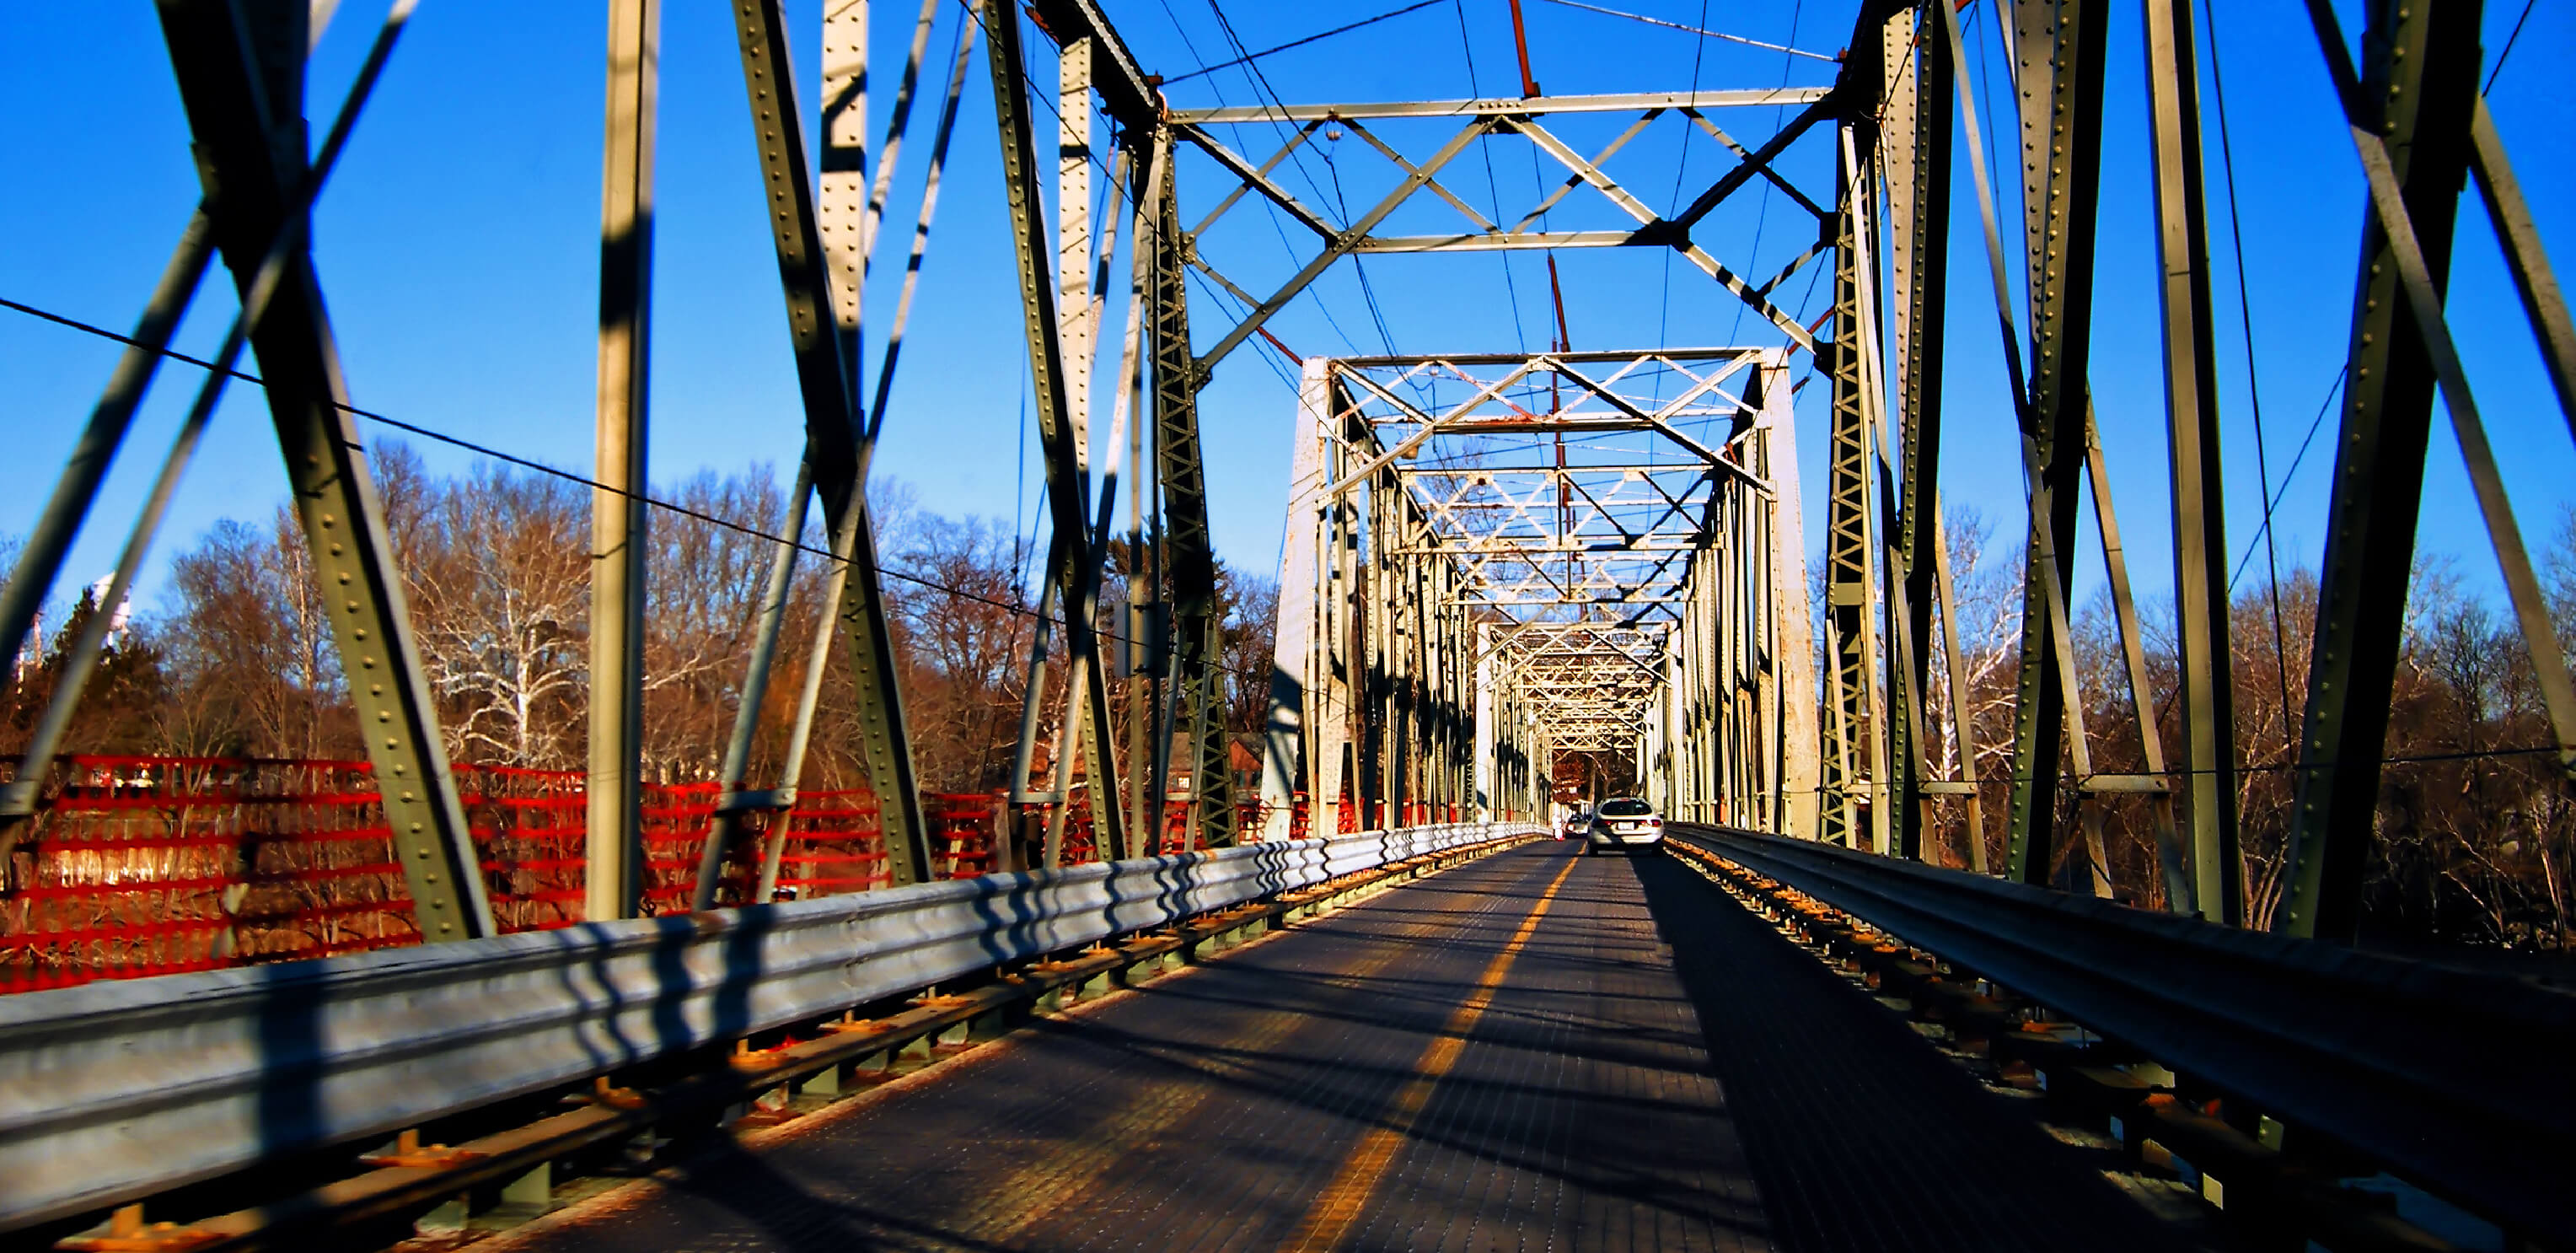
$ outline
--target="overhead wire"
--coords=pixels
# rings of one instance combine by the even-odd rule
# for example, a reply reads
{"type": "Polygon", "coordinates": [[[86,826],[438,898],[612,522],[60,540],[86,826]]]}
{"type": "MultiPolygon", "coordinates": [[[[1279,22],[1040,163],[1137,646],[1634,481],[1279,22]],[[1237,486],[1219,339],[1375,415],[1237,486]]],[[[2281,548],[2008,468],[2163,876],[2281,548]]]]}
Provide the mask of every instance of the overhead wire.
{"type": "MultiPolygon", "coordinates": [[[[2297,450],[2285,470],[2278,488],[2269,493],[2266,509],[2266,529],[2270,526],[2271,513],[2285,497],[2297,471],[2326,417],[2334,408],[2349,375],[2350,368],[2347,362],[2330,385],[2297,450]]],[[[2258,535],[2240,556],[2228,582],[2231,593],[2249,564],[2262,537],[2258,535]]]]}
{"type": "MultiPolygon", "coordinates": [[[[1283,96],[1274,88],[1257,61],[1253,60],[1218,0],[1204,0],[1226,38],[1239,55],[1240,67],[1255,86],[1255,93],[1283,112],[1288,108],[1283,96]]],[[[1388,326],[1362,257],[1352,254],[1351,261],[1357,281],[1387,356],[1397,355],[1388,326]]],[[[1320,152],[1334,187],[1334,202],[1346,228],[1352,219],[1341,189],[1337,168],[1328,151],[1320,152]]],[[[1291,153],[1291,162],[1321,200],[1323,191],[1299,153],[1291,153]]],[[[1285,143],[1293,136],[1284,122],[1273,116],[1271,125],[1285,143]]]]}
{"type": "MultiPolygon", "coordinates": [[[[2277,656],[2287,658],[2286,632],[2280,597],[2277,534],[2273,518],[2274,504],[2268,466],[2268,441],[2263,416],[2243,240],[2221,55],[2215,15],[2210,6],[2202,6],[2211,58],[2211,78],[2218,117],[2224,188],[2226,193],[2251,416],[2256,449],[2259,493],[2263,508],[2261,530],[2269,575],[2268,598],[2277,656]]],[[[2286,663],[2275,666],[2282,710],[2290,708],[2286,663]]]]}
{"type": "MultiPolygon", "coordinates": [[[[1330,305],[1319,291],[1313,294],[1315,307],[1335,334],[1352,353],[1359,353],[1357,343],[1334,315],[1330,305]]],[[[1289,240],[1279,216],[1279,208],[1266,196],[1254,196],[1263,208],[1285,253],[1293,260],[1297,255],[1296,246],[1289,240]]],[[[1193,62],[1205,66],[1206,58],[1199,51],[1168,0],[1158,0],[1158,4],[1181,39],[1193,62]]],[[[1320,199],[1320,190],[1304,163],[1292,155],[1292,162],[1320,199]]],[[[1212,81],[1208,88],[1222,106],[1228,104],[1223,92],[1212,81]]],[[[1257,71],[1257,67],[1247,64],[1245,68],[1257,71]]],[[[1274,129],[1279,125],[1274,117],[1274,129]]]]}
{"type": "Polygon", "coordinates": [[[2533,8],[2533,0],[2527,0],[2494,64],[2480,89],[2481,97],[2489,93],[2515,47],[2519,36],[2533,8]]]}
{"type": "MultiPolygon", "coordinates": [[[[1512,311],[1512,324],[1517,350],[1526,355],[1528,344],[1521,303],[1511,262],[1512,252],[1505,249],[1499,256],[1512,311]]],[[[1462,51],[1470,81],[1471,97],[1482,98],[1483,94],[1476,68],[1462,0],[1451,0],[1457,19],[1462,51]]],[[[1494,211],[1496,227],[1501,227],[1503,215],[1490,147],[1481,137],[1477,143],[1489,190],[1489,202],[1494,211]]]]}
{"type": "Polygon", "coordinates": [[[1706,6],[1703,2],[1699,25],[1685,25],[1635,13],[1583,3],[1578,0],[1546,0],[1558,5],[1686,32],[1705,37],[1830,63],[1838,61],[1834,56],[1801,50],[1789,45],[1777,44],[1722,32],[1706,29],[1706,6]]]}
{"type": "MultiPolygon", "coordinates": [[[[1774,187],[1767,178],[1763,183],[1761,196],[1757,204],[1756,223],[1745,265],[1758,270],[1758,253],[1767,224],[1767,214],[1774,197],[1774,187]]],[[[1727,338],[1731,343],[1740,334],[1742,321],[1749,308],[1740,300],[1734,312],[1727,338]]],[[[1794,43],[1803,18],[1803,0],[1798,0],[1793,9],[1789,39],[1794,43]]],[[[1794,61],[1785,57],[1780,85],[1785,89],[1794,66],[1794,61]]],[[[1775,125],[1785,112],[1785,106],[1775,107],[1775,125]]],[[[1703,0],[1703,23],[1706,4],[1703,0]]],[[[1677,179],[1676,206],[1678,201],[1678,183],[1677,179]]]]}
{"type": "MultiPolygon", "coordinates": [[[[1680,124],[1679,158],[1673,188],[1663,217],[1669,221],[1679,209],[1679,197],[1686,177],[1692,146],[1689,125],[1686,121],[1680,124]]],[[[1660,300],[1657,337],[1659,341],[1668,340],[1673,250],[1666,249],[1661,259],[1660,300]]],[[[1693,56],[1690,89],[1695,96],[1699,88],[1705,44],[1696,41],[1693,46],[1693,56]]],[[[1698,19],[1699,25],[1705,25],[1709,0],[1702,0],[1698,19]]],[[[1729,339],[1733,338],[1735,331],[1730,328],[1729,339]]],[[[1758,232],[1754,243],[1758,250],[1758,232]]],[[[1657,398],[1662,398],[1659,387],[1657,398]]]]}
{"type": "Polygon", "coordinates": [[[1409,5],[1244,56],[1228,62],[1207,66],[1163,80],[1166,86],[1201,76],[1317,42],[1326,38],[1359,29],[1438,4],[1442,0],[1419,0],[1409,5]]]}
{"type": "MultiPolygon", "coordinates": [[[[333,401],[330,406],[350,415],[539,474],[622,497],[665,512],[832,562],[841,559],[828,548],[664,499],[645,491],[613,486],[596,479],[467,438],[348,403],[333,401]]],[[[0,305],[68,328],[156,352],[159,356],[210,371],[217,369],[216,362],[170,348],[150,348],[115,330],[0,296],[0,305]]],[[[892,567],[879,566],[880,575],[1028,618],[1038,616],[1033,609],[892,567]]],[[[233,367],[222,371],[232,380],[265,388],[265,379],[233,367]]],[[[1211,660],[1209,666],[1247,677],[1255,677],[1240,668],[1223,666],[1211,660]]],[[[1126,643],[1125,637],[1104,629],[1102,637],[1126,643]]]]}

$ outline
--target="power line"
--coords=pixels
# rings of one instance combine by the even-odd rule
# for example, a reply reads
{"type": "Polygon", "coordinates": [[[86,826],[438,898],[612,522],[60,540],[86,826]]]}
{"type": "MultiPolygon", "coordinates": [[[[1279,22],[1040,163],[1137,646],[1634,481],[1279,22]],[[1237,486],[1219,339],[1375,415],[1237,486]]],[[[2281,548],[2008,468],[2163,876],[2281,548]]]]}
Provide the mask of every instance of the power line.
{"type": "MultiPolygon", "coordinates": [[[[1255,87],[1256,96],[1264,97],[1283,114],[1287,111],[1286,102],[1248,52],[1218,0],[1206,0],[1226,39],[1239,55],[1238,62],[1255,87]]],[[[1354,254],[1350,260],[1373,322],[1388,356],[1396,355],[1391,335],[1362,258],[1354,254]]],[[[1347,204],[1341,193],[1337,170],[1328,152],[1323,158],[1334,187],[1334,203],[1345,225],[1352,220],[1347,204]]],[[[1306,164],[1302,153],[1291,153],[1292,162],[1319,200],[1323,198],[1323,188],[1306,164]]],[[[1273,130],[1281,136],[1283,143],[1292,141],[1293,137],[1284,123],[1274,114],[1270,119],[1273,130]]]]}
{"type": "MultiPolygon", "coordinates": [[[[540,474],[620,496],[672,514],[831,561],[842,559],[827,549],[634,490],[610,486],[598,480],[458,436],[347,403],[331,401],[333,409],[540,474]]],[[[0,296],[0,305],[62,326],[154,352],[163,357],[210,371],[217,370],[216,363],[168,348],[151,348],[113,330],[0,296]]],[[[879,566],[880,575],[1001,610],[1018,617],[1038,617],[1032,609],[900,570],[879,566]]],[[[233,380],[265,388],[265,379],[236,369],[222,371],[233,380]]],[[[1210,668],[1247,677],[1255,677],[1250,672],[1209,660],[1210,668]]],[[[1113,631],[1099,631],[1103,637],[1121,643],[1133,642],[1113,631]]]]}
{"type": "Polygon", "coordinates": [[[1184,81],[1316,42],[1329,37],[1358,29],[1437,4],[1441,0],[1418,0],[1418,2],[1310,36],[1239,57],[1234,60],[1201,68],[1164,80],[1165,86],[1184,81]]]}
{"type": "MultiPolygon", "coordinates": [[[[1297,255],[1297,249],[1286,234],[1277,206],[1265,195],[1254,197],[1263,208],[1283,249],[1293,263],[1297,255]]],[[[1341,325],[1320,291],[1315,292],[1315,307],[1335,334],[1353,353],[1358,351],[1356,342],[1341,325]]],[[[1160,6],[1194,62],[1204,65],[1206,59],[1198,50],[1167,0],[1159,0],[1160,6]]],[[[1292,162],[1320,198],[1320,192],[1302,159],[1292,157],[1292,162]]],[[[1223,92],[1211,82],[1208,87],[1221,106],[1228,104],[1223,92]]],[[[1238,42],[1237,51],[1242,50],[1238,42]]],[[[1274,118],[1274,129],[1278,125],[1274,118]]]]}
{"type": "MultiPolygon", "coordinates": [[[[2284,498],[2297,470],[2327,414],[2332,410],[2342,387],[2348,377],[2350,368],[2347,362],[2330,387],[2285,473],[2278,489],[2272,493],[2267,503],[2265,529],[2269,529],[2271,510],[2284,498]]],[[[2254,554],[2254,543],[2250,541],[2230,577],[2229,588],[2231,593],[2254,554]]]]}
{"type": "MultiPolygon", "coordinates": [[[[1526,356],[1528,345],[1510,250],[1500,253],[1500,261],[1512,310],[1512,321],[1516,348],[1526,356]]],[[[1462,0],[1451,0],[1457,19],[1462,51],[1470,80],[1471,97],[1482,98],[1482,92],[1476,69],[1462,0]]],[[[1494,210],[1496,227],[1500,227],[1503,215],[1490,147],[1481,137],[1476,145],[1484,168],[1489,190],[1489,202],[1494,210]]]]}
{"type": "Polygon", "coordinates": [[[1837,58],[1792,47],[1706,29],[1706,3],[1702,5],[1700,24],[1688,26],[1638,14],[1582,3],[1577,0],[1546,0],[1550,3],[1690,33],[1704,37],[1831,63],[1837,62],[1837,58]]]}
{"type": "MultiPolygon", "coordinates": [[[[2268,441],[2264,425],[2242,235],[2223,73],[2214,11],[2203,7],[2211,53],[2211,74],[2218,116],[2222,158],[2251,412],[2256,446],[2259,493],[2264,508],[2261,535],[2265,548],[2269,578],[2268,597],[2277,655],[2285,657],[2288,651],[2280,599],[2277,542],[2268,466],[2268,441]]],[[[2290,706],[2285,665],[2275,666],[2283,710],[2290,706]]]]}
{"type": "MultiPolygon", "coordinates": [[[[1757,221],[1745,262],[1748,267],[1759,267],[1758,251],[1767,223],[1767,213],[1773,198],[1773,186],[1767,178],[1763,183],[1757,207],[1757,221]]],[[[1743,318],[1750,307],[1739,300],[1730,325],[1728,340],[1733,341],[1739,335],[1743,318]]],[[[1789,38],[1795,41],[1803,16],[1803,0],[1798,0],[1794,6],[1789,38]]],[[[1781,85],[1785,89],[1795,63],[1785,57],[1781,85]]],[[[1775,125],[1781,124],[1786,106],[1775,107],[1775,125]]],[[[1679,182],[1677,178],[1675,202],[1677,207],[1679,182]]],[[[1696,67],[1693,86],[1696,91],[1696,67]]],[[[1703,1],[1703,24],[1706,5],[1703,1]]]]}
{"type": "Polygon", "coordinates": [[[2488,94],[2514,48],[2519,35],[2533,8],[2532,0],[2527,0],[2494,66],[2490,71],[2480,91],[2481,96],[2488,94]]]}
{"type": "MultiPolygon", "coordinates": [[[[1663,217],[1669,220],[1679,209],[1679,195],[1686,177],[1692,145],[1687,122],[1680,124],[1680,149],[1674,185],[1663,217]]],[[[1668,339],[1673,250],[1665,250],[1661,262],[1659,313],[1657,339],[1668,339]]],[[[1694,42],[1690,91],[1696,96],[1700,83],[1705,46],[1704,42],[1694,42]]],[[[1702,0],[1698,22],[1705,25],[1709,0],[1702,0]]],[[[1747,265],[1758,265],[1758,257],[1748,257],[1747,265]]],[[[1659,377],[1656,398],[1660,401],[1662,381],[1659,377]]],[[[1753,247],[1758,251],[1759,237],[1758,227],[1753,247]]],[[[1728,336],[1731,340],[1735,333],[1732,328],[1728,336]]],[[[1741,307],[1737,312],[1740,327],[1741,307]]]]}

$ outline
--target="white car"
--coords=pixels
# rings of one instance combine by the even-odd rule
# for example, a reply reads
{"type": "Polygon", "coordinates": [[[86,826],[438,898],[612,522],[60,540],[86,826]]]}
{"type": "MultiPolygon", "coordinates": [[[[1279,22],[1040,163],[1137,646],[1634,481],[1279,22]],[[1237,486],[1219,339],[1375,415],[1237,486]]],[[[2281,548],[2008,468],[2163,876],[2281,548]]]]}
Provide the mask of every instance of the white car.
{"type": "Polygon", "coordinates": [[[1586,854],[1618,848],[1659,852],[1663,836],[1663,819],[1645,799],[1622,797],[1603,801],[1592,810],[1585,832],[1586,843],[1583,850],[1586,854]]]}
{"type": "Polygon", "coordinates": [[[1587,830],[1591,818],[1590,809],[1578,806],[1571,810],[1557,822],[1553,837],[1560,840],[1582,837],[1587,830]]]}

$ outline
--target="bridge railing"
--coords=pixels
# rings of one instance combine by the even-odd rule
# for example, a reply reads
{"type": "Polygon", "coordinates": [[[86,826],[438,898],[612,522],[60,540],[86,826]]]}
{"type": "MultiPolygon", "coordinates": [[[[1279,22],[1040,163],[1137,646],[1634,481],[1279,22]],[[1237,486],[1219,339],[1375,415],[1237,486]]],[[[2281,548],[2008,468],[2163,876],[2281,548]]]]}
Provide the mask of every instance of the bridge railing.
{"type": "Polygon", "coordinates": [[[1740,867],[1833,907],[1954,967],[1928,982],[1972,986],[1979,977],[2111,1041],[2108,1054],[2152,1060],[2193,1087],[2333,1146],[2529,1234],[2560,1240],[2576,1233],[2576,1206],[2560,1179],[2576,1148],[2576,980],[2459,955],[2418,960],[2257,931],[1811,842],[1695,825],[1675,832],[1740,867]]]}
{"type": "Polygon", "coordinates": [[[638,919],[141,981],[106,981],[0,999],[0,1231],[73,1215],[288,1155],[415,1127],[426,1121],[785,1026],[823,1020],[885,999],[1404,860],[1478,844],[1528,828],[1455,824],[1007,874],[680,917],[638,919]]]}

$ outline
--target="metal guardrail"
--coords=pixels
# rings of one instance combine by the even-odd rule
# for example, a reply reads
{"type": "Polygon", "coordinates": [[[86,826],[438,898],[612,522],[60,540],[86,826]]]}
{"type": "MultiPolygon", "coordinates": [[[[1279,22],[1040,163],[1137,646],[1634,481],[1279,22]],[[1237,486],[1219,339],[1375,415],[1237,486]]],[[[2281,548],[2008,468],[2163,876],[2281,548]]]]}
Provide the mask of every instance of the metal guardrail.
{"type": "Polygon", "coordinates": [[[1524,824],[1455,824],[951,881],[797,903],[604,924],[292,963],[104,983],[0,998],[0,1231],[78,1214],[307,1150],[381,1136],[439,1117],[866,1004],[1008,964],[1524,829],[1524,824]]]}
{"type": "Polygon", "coordinates": [[[1694,826],[1681,834],[1757,873],[1776,879],[2138,1050],[2171,1068],[2257,1105],[2287,1125],[2325,1134],[2436,1192],[2539,1237],[2562,1240],[2576,1234],[2576,1193],[2566,1186],[2565,1167],[2576,1151],[2576,986],[2248,931],[1816,843],[1694,826]]]}

